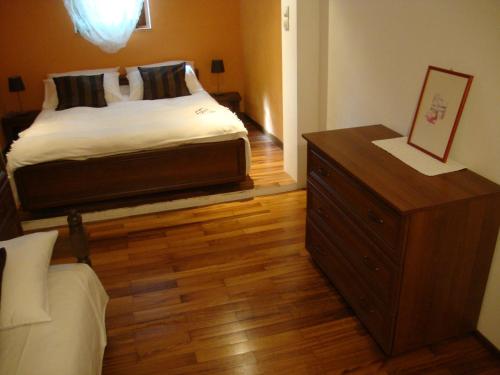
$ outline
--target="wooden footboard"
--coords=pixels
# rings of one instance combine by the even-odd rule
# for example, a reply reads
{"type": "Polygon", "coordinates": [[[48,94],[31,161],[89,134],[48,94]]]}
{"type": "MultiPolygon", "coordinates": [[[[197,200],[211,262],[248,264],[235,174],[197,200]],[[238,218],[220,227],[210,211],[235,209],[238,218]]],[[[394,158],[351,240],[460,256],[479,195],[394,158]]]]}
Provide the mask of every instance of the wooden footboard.
{"type": "Polygon", "coordinates": [[[60,207],[69,207],[81,204],[168,191],[229,183],[242,182],[246,177],[245,141],[241,139],[228,141],[187,145],[171,148],[95,158],[80,161],[66,160],[44,163],[25,167],[15,170],[14,177],[17,187],[19,199],[24,210],[29,211],[60,207]]]}

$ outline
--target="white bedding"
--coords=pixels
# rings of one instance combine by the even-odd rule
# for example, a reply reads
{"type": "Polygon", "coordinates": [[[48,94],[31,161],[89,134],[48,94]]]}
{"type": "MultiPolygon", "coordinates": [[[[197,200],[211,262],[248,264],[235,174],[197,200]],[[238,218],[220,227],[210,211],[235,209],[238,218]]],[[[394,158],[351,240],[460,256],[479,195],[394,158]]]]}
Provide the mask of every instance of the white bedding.
{"type": "Polygon", "coordinates": [[[108,297],[96,275],[88,266],[81,264],[50,266],[48,283],[49,287],[49,299],[52,321],[24,326],[8,330],[0,331],[0,374],[20,375],[101,375],[104,349],[106,345],[106,335],[104,318],[108,297]]]}
{"type": "Polygon", "coordinates": [[[103,108],[78,107],[63,111],[43,110],[30,128],[20,134],[20,138],[14,142],[7,156],[9,173],[24,166],[57,160],[83,160],[89,158],[176,146],[183,144],[222,141],[243,138],[246,142],[247,174],[250,167],[250,147],[245,127],[235,114],[219,104],[205,91],[200,91],[189,96],[172,99],[165,99],[149,101],[127,101],[112,103],[103,108]]]}

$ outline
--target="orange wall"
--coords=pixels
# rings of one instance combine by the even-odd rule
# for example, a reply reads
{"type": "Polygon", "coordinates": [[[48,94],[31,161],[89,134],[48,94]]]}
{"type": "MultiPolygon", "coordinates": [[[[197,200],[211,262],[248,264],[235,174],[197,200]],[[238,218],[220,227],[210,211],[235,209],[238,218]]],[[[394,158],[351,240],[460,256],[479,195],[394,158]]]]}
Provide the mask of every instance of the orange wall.
{"type": "Polygon", "coordinates": [[[245,87],[245,110],[247,114],[259,123],[268,131],[283,141],[282,75],[281,34],[281,0],[241,0],[241,29],[243,41],[243,50],[245,65],[244,75],[245,87]]]}
{"type": "Polygon", "coordinates": [[[127,46],[116,54],[105,53],[73,32],[73,26],[61,0],[0,0],[0,113],[18,109],[17,97],[7,91],[7,76],[21,74],[28,89],[22,95],[24,107],[31,109],[40,108],[43,100],[43,88],[42,81],[47,73],[65,71],[152,63],[172,59],[184,59],[193,60],[200,71],[200,79],[208,91],[216,89],[216,79],[210,72],[210,62],[212,58],[224,58],[227,72],[222,76],[222,90],[237,90],[243,94],[243,63],[240,28],[240,2],[235,0],[150,0],[153,29],[148,31],[135,31],[127,46]]]}

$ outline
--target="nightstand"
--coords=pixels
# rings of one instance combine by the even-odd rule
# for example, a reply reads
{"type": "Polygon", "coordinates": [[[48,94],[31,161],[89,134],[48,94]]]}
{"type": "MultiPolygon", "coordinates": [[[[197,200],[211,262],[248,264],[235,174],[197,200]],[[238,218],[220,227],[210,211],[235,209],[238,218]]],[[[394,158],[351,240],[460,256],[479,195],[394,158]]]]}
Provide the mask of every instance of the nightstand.
{"type": "Polygon", "coordinates": [[[224,93],[211,93],[211,96],[220,104],[230,109],[230,110],[238,115],[240,114],[240,109],[241,95],[237,92],[226,92],[224,93]]]}
{"type": "Polygon", "coordinates": [[[3,150],[4,154],[8,151],[12,142],[18,138],[19,133],[25,130],[30,127],[40,112],[41,111],[29,111],[27,112],[19,112],[9,113],[4,116],[1,120],[1,125],[3,133],[5,140],[5,144],[3,150]]]}

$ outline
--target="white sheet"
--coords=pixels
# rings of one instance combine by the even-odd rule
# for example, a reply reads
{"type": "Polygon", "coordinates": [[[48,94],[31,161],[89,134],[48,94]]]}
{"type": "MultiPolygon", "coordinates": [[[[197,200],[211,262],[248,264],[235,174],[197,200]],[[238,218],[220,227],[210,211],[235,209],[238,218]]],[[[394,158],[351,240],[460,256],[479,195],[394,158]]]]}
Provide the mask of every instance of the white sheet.
{"type": "Polygon", "coordinates": [[[412,168],[427,176],[433,176],[458,171],[464,169],[466,167],[451,159],[448,159],[446,163],[444,163],[428,155],[407,143],[408,139],[407,137],[389,139],[373,141],[372,143],[388,152],[392,155],[399,159],[412,168]]]}
{"type": "Polygon", "coordinates": [[[28,325],[0,332],[0,374],[19,375],[97,375],[101,374],[104,349],[106,345],[106,335],[104,318],[108,297],[96,275],[88,266],[81,264],[50,266],[48,280],[50,309],[52,318],[51,322],[28,325]]]}
{"type": "Polygon", "coordinates": [[[165,99],[149,101],[127,101],[112,103],[107,107],[103,108],[78,107],[63,111],[43,110],[32,126],[20,134],[20,138],[14,142],[7,156],[10,174],[19,167],[57,160],[82,160],[90,158],[175,146],[191,143],[201,143],[230,140],[242,138],[246,141],[247,173],[250,167],[250,147],[245,127],[235,114],[219,104],[204,90],[189,96],[172,99],[165,99]]]}

